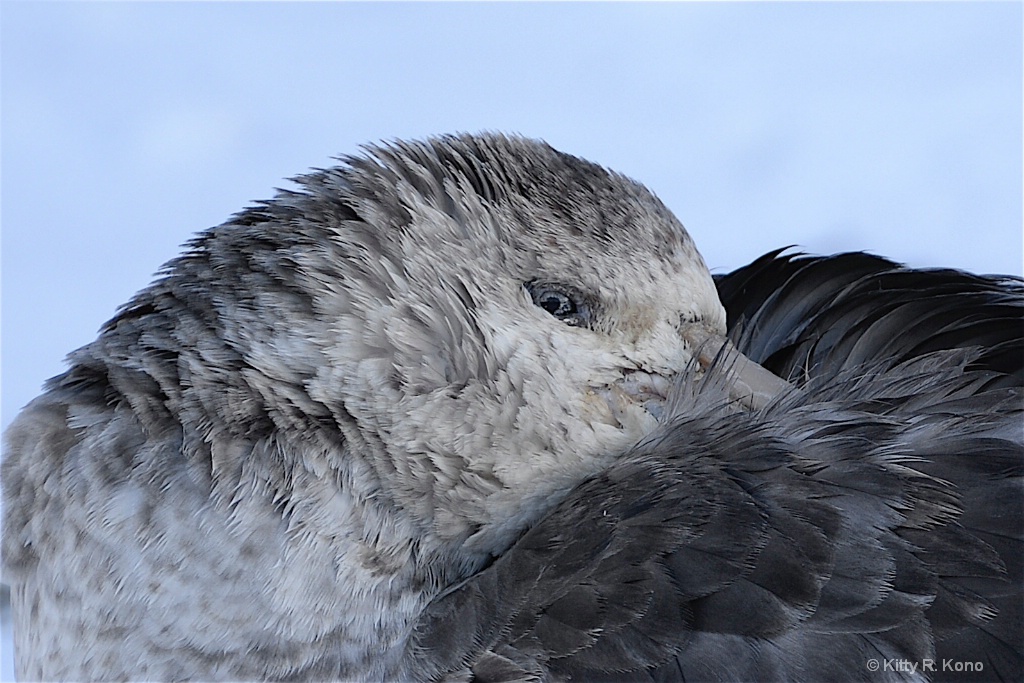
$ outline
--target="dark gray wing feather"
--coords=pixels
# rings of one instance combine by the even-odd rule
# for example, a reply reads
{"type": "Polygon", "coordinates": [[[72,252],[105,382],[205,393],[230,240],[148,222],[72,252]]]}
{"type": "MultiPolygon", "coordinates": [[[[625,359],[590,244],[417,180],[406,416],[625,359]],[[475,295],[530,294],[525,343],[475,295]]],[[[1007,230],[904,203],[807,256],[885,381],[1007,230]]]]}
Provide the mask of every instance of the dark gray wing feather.
{"type": "Polygon", "coordinates": [[[782,255],[780,251],[771,252],[735,272],[714,277],[728,316],[731,337],[743,353],[783,377],[800,383],[813,376],[834,376],[841,370],[885,359],[898,363],[936,350],[976,347],[982,350],[974,365],[994,373],[1000,386],[1024,386],[1024,285],[1018,277],[980,276],[949,269],[910,269],[883,258],[864,253],[848,253],[825,257],[782,255]]]}
{"type": "MultiPolygon", "coordinates": [[[[939,401],[922,391],[907,406],[924,413],[944,412],[951,417],[975,413],[988,430],[999,431],[1004,439],[1020,443],[1024,429],[1020,421],[988,421],[985,415],[999,415],[1002,400],[1020,406],[1021,395],[982,391],[994,387],[1024,388],[1024,285],[1019,278],[975,275],[948,269],[913,270],[881,258],[860,253],[813,257],[772,253],[733,273],[715,278],[729,317],[731,333],[742,350],[777,373],[798,382],[827,377],[880,358],[897,364],[937,350],[972,348],[978,350],[968,367],[979,375],[979,381],[962,391],[962,401],[939,401]]],[[[961,509],[956,540],[945,544],[933,534],[918,531],[915,542],[924,548],[933,572],[943,580],[928,617],[936,635],[938,655],[951,661],[981,661],[990,679],[1019,680],[1023,677],[1024,621],[1021,614],[1024,603],[1024,493],[1021,457],[1002,442],[973,439],[968,443],[946,439],[922,450],[917,470],[954,485],[961,509]],[[992,580],[996,569],[1006,579],[992,580]]],[[[957,672],[938,671],[938,680],[957,672]]]]}

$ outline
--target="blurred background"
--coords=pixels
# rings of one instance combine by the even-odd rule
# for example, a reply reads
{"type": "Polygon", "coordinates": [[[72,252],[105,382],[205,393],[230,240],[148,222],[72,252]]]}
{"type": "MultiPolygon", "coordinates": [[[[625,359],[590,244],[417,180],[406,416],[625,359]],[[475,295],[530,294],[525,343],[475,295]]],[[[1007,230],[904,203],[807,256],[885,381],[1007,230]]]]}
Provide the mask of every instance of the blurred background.
{"type": "MultiPolygon", "coordinates": [[[[690,230],[713,272],[727,272],[774,248],[789,245],[814,253],[864,249],[916,266],[951,266],[979,272],[1022,273],[1022,4],[1018,3],[486,3],[2,3],[0,9],[2,228],[2,426],[39,391],[42,381],[62,371],[64,354],[94,339],[96,331],[195,232],[219,223],[254,199],[267,198],[290,177],[372,141],[490,130],[525,134],[632,176],[656,192],[690,230]]],[[[9,624],[6,618],[2,677],[12,676],[9,624]]]]}

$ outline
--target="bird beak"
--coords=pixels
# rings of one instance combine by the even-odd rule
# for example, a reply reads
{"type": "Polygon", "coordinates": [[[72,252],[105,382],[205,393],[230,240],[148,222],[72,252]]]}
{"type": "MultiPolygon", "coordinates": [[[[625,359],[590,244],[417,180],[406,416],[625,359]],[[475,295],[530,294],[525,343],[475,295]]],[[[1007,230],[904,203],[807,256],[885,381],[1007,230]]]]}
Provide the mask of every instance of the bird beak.
{"type": "Polygon", "coordinates": [[[702,369],[706,371],[712,364],[725,368],[730,376],[730,397],[749,409],[756,410],[762,408],[776,398],[793,390],[793,386],[745,356],[724,336],[699,323],[691,323],[684,326],[681,331],[682,338],[695,350],[695,356],[702,369]]]}

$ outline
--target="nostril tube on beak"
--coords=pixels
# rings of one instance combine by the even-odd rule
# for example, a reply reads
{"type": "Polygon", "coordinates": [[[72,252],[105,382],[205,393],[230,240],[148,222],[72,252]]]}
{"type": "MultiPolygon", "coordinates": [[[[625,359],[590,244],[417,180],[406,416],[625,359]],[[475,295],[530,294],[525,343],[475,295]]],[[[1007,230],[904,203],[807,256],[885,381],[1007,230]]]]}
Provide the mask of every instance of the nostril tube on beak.
{"type": "Polygon", "coordinates": [[[787,392],[795,390],[795,387],[745,356],[724,336],[698,323],[688,323],[681,328],[681,336],[691,347],[702,369],[706,369],[717,359],[730,374],[732,381],[729,395],[747,408],[757,410],[787,392]]]}

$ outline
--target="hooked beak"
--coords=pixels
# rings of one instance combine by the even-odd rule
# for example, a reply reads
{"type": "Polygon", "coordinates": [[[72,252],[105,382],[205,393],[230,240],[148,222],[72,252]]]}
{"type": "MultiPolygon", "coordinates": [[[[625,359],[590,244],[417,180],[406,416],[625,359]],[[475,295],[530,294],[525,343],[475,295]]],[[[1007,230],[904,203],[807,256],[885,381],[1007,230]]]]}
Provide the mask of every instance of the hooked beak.
{"type": "Polygon", "coordinates": [[[706,370],[714,363],[718,363],[727,370],[731,377],[730,396],[746,408],[754,410],[760,409],[776,398],[794,389],[792,385],[746,357],[725,337],[698,323],[690,323],[681,328],[681,335],[690,345],[702,369],[706,370]]]}
{"type": "MultiPolygon", "coordinates": [[[[730,398],[745,409],[757,411],[784,394],[795,391],[795,387],[746,357],[724,336],[699,323],[688,323],[681,329],[680,334],[690,347],[701,369],[706,372],[713,364],[723,371],[730,398]]],[[[610,411],[610,416],[617,425],[630,428],[641,433],[647,432],[671,410],[666,403],[672,392],[673,378],[640,370],[631,370],[617,383],[593,391],[592,395],[600,398],[610,411]]]]}

